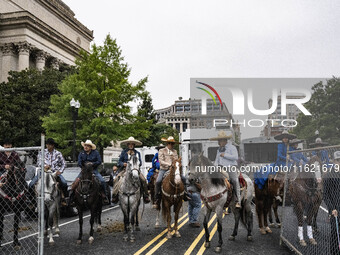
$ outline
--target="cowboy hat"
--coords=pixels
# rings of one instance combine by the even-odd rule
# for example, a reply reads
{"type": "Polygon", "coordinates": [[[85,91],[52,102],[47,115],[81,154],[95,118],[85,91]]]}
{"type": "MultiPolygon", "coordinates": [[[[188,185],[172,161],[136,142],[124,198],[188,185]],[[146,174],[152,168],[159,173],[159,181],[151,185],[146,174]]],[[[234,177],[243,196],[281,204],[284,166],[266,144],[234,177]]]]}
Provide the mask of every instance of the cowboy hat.
{"type": "Polygon", "coordinates": [[[305,140],[296,139],[296,138],[292,140],[291,139],[290,144],[298,144],[303,142],[305,140]]]}
{"type": "Polygon", "coordinates": [[[172,136],[167,137],[169,138],[161,138],[161,141],[168,143],[172,143],[181,144],[180,142],[175,141],[174,137],[172,136]]]}
{"type": "Polygon", "coordinates": [[[48,138],[45,143],[46,145],[50,144],[48,145],[52,145],[56,147],[57,145],[57,144],[53,138],[48,138]]]}
{"type": "Polygon", "coordinates": [[[219,136],[208,139],[214,141],[219,140],[224,140],[232,138],[232,135],[227,135],[225,131],[219,131],[218,135],[219,136]]]}
{"type": "Polygon", "coordinates": [[[133,145],[138,146],[142,145],[142,141],[141,143],[138,139],[137,141],[134,137],[130,137],[127,139],[122,141],[121,144],[122,145],[126,145],[130,143],[135,144],[133,145]]]}
{"type": "Polygon", "coordinates": [[[274,139],[277,140],[282,140],[284,138],[288,138],[290,140],[295,139],[297,136],[293,134],[289,134],[288,131],[284,130],[281,134],[274,136],[274,139]]]}
{"type": "Polygon", "coordinates": [[[160,148],[165,148],[165,145],[161,143],[159,145],[155,147],[157,150],[162,149],[160,148]]]}
{"type": "Polygon", "coordinates": [[[89,140],[86,140],[86,142],[81,142],[81,144],[84,148],[86,144],[87,145],[90,145],[93,151],[94,150],[96,149],[96,145],[91,142],[93,141],[89,140]]]}
{"type": "Polygon", "coordinates": [[[328,145],[328,143],[324,142],[322,142],[322,139],[318,137],[317,139],[316,137],[315,143],[312,143],[308,146],[313,147],[319,147],[328,145]]]}
{"type": "Polygon", "coordinates": [[[337,160],[335,159],[340,159],[340,151],[335,151],[334,154],[334,159],[337,160]]]}

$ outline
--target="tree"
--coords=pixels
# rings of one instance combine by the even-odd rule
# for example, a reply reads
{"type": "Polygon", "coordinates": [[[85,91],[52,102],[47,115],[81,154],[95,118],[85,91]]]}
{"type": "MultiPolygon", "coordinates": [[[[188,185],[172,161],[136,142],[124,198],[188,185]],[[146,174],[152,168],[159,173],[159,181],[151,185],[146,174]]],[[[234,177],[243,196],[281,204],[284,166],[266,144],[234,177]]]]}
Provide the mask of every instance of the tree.
{"type": "Polygon", "coordinates": [[[52,69],[47,69],[41,72],[35,69],[30,69],[19,72],[11,71],[8,80],[8,82],[0,84],[0,139],[11,138],[15,146],[35,146],[40,145],[41,134],[43,131],[41,118],[49,113],[50,99],[51,95],[59,94],[58,85],[69,73],[73,72],[72,69],[64,69],[60,71],[52,69]]]}
{"type": "Polygon", "coordinates": [[[330,144],[340,144],[340,106],[339,102],[340,94],[340,79],[333,77],[332,79],[328,80],[326,84],[322,84],[322,82],[315,84],[312,88],[313,93],[310,101],[304,105],[311,112],[312,116],[307,116],[300,114],[297,120],[299,125],[292,131],[300,138],[306,139],[308,143],[316,142],[315,141],[316,136],[314,131],[318,130],[322,139],[330,144]]]}
{"type": "Polygon", "coordinates": [[[80,54],[80,58],[76,60],[77,73],[66,78],[59,87],[61,94],[57,95],[51,97],[51,101],[50,114],[43,118],[43,126],[46,130],[47,134],[54,137],[58,143],[64,147],[63,153],[70,155],[71,149],[70,145],[73,139],[72,126],[72,119],[71,108],[69,104],[70,100],[74,98],[80,102],[79,114],[77,122],[77,146],[80,147],[80,142],[90,138],[97,146],[102,156],[104,148],[110,145],[110,142],[120,140],[138,132],[143,137],[148,135],[147,132],[138,129],[144,126],[140,117],[137,125],[133,125],[138,116],[132,113],[129,104],[130,102],[138,100],[145,91],[145,85],[147,78],[140,79],[135,86],[129,80],[130,70],[122,55],[122,52],[116,41],[108,35],[105,40],[103,46],[92,45],[90,53],[83,51],[80,54]]]}

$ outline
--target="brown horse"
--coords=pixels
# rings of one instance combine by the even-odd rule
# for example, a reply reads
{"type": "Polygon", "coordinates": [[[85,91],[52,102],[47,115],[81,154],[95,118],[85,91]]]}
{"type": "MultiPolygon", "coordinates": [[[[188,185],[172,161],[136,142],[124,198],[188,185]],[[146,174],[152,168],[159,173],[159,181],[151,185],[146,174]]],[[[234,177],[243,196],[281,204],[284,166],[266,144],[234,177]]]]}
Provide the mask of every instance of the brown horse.
{"type": "Polygon", "coordinates": [[[157,172],[156,170],[150,179],[150,183],[148,184],[148,188],[151,194],[151,201],[154,206],[156,201],[155,196],[155,189],[156,181],[158,177],[158,169],[157,172]]]}
{"type": "Polygon", "coordinates": [[[181,236],[178,230],[178,219],[180,210],[182,206],[184,194],[184,184],[181,179],[182,171],[181,158],[178,159],[173,161],[168,174],[164,178],[162,182],[162,213],[163,219],[167,221],[167,227],[168,231],[167,236],[168,239],[172,238],[171,230],[171,207],[174,206],[175,220],[174,229],[176,238],[181,236]]]}
{"type": "Polygon", "coordinates": [[[280,189],[283,184],[283,179],[279,173],[274,176],[270,174],[263,188],[264,189],[260,189],[255,182],[255,198],[256,210],[258,217],[258,221],[261,235],[262,234],[272,233],[271,229],[269,228],[267,219],[269,214],[271,216],[271,209],[273,205],[274,200],[279,194],[280,189]]]}
{"type": "Polygon", "coordinates": [[[278,206],[282,203],[283,197],[283,185],[282,188],[280,188],[279,194],[273,199],[272,208],[270,208],[268,218],[269,216],[269,227],[275,227],[275,223],[273,221],[272,211],[274,212],[275,220],[278,228],[279,227],[280,229],[281,225],[281,222],[278,215],[278,206]]]}
{"type": "Polygon", "coordinates": [[[298,221],[298,232],[299,242],[302,247],[307,245],[304,240],[303,233],[304,213],[306,214],[307,232],[309,240],[312,245],[316,245],[317,243],[313,237],[312,225],[316,228],[316,219],[319,207],[322,201],[322,189],[321,174],[318,178],[316,174],[322,165],[322,163],[318,156],[313,156],[308,163],[302,169],[302,171],[298,171],[296,178],[290,181],[289,187],[289,191],[293,204],[294,211],[297,217],[298,221]]]}

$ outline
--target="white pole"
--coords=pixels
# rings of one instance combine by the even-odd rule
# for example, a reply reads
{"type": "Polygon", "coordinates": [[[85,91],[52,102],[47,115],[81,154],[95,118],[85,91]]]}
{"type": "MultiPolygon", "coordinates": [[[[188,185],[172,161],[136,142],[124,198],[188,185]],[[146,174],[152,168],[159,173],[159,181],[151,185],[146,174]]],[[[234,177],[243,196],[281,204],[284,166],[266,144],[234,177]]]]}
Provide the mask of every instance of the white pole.
{"type": "Polygon", "coordinates": [[[44,160],[45,154],[44,156],[45,142],[45,136],[43,133],[41,136],[41,172],[40,179],[41,177],[40,183],[41,181],[40,190],[40,195],[38,201],[39,204],[38,209],[40,220],[40,225],[38,241],[39,245],[38,249],[38,253],[39,255],[43,255],[44,243],[44,174],[45,176],[44,167],[44,160]]]}

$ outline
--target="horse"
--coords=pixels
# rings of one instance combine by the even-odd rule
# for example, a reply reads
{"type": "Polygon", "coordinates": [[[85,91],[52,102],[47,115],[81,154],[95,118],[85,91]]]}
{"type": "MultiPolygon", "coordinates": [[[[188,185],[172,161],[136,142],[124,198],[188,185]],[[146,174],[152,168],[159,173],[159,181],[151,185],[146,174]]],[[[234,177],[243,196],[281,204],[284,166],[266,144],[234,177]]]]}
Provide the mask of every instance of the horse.
{"type": "Polygon", "coordinates": [[[322,163],[318,156],[313,156],[306,165],[302,166],[302,170],[297,172],[298,173],[295,179],[290,179],[289,186],[289,192],[293,203],[294,213],[296,214],[298,222],[298,232],[299,242],[302,247],[307,245],[304,240],[303,233],[304,213],[306,213],[307,231],[309,240],[312,245],[316,245],[317,243],[313,236],[313,231],[312,227],[317,228],[316,219],[319,207],[322,201],[322,187],[321,176],[317,176],[318,171],[322,165],[322,163]],[[313,172],[310,168],[314,168],[313,172]]]}
{"type": "Polygon", "coordinates": [[[155,228],[159,228],[159,215],[161,209],[163,219],[167,221],[167,239],[172,239],[171,218],[171,208],[173,205],[175,215],[174,219],[175,221],[173,230],[175,231],[174,235],[180,239],[181,236],[178,230],[178,219],[180,210],[182,206],[184,194],[184,184],[181,179],[182,171],[181,158],[173,160],[169,170],[165,174],[161,184],[162,202],[157,215],[155,228]]]}
{"type": "Polygon", "coordinates": [[[155,188],[156,182],[158,175],[158,171],[159,170],[155,171],[153,175],[152,175],[150,179],[150,183],[148,185],[149,191],[150,189],[151,197],[151,201],[153,205],[154,205],[156,201],[155,196],[155,188]]]}
{"type": "Polygon", "coordinates": [[[102,202],[101,189],[100,184],[93,174],[93,165],[91,162],[87,162],[82,165],[80,181],[75,191],[74,197],[74,201],[78,212],[79,220],[79,235],[77,240],[77,244],[82,244],[83,228],[83,211],[87,208],[89,208],[91,213],[90,222],[90,236],[88,240],[89,244],[92,244],[94,240],[93,233],[94,235],[94,230],[93,226],[96,219],[97,223],[98,223],[97,232],[101,232],[101,224],[102,202]]]}
{"type": "Polygon", "coordinates": [[[251,205],[254,188],[251,180],[247,175],[243,174],[243,176],[246,182],[246,188],[241,193],[241,208],[239,209],[235,207],[235,196],[232,195],[232,188],[228,187],[230,184],[226,183],[225,179],[226,179],[225,175],[216,171],[212,162],[202,154],[193,156],[190,162],[190,170],[189,174],[201,180],[201,197],[205,205],[205,213],[203,225],[204,225],[206,242],[205,243],[205,248],[210,248],[210,235],[208,227],[208,222],[212,212],[216,212],[219,237],[218,245],[214,248],[216,253],[220,253],[222,250],[223,239],[222,241],[222,217],[224,208],[229,205],[233,212],[235,221],[233,233],[229,238],[230,241],[234,241],[237,235],[239,222],[240,219],[247,229],[247,240],[252,242],[253,214],[251,209],[251,205]]]}
{"type": "Polygon", "coordinates": [[[283,185],[283,179],[278,172],[274,177],[271,173],[268,178],[261,190],[255,182],[255,200],[256,210],[258,218],[258,222],[260,230],[260,233],[264,235],[268,233],[272,233],[272,231],[268,225],[268,221],[267,220],[268,216],[271,223],[272,223],[272,215],[271,210],[273,206],[277,224],[280,224],[277,213],[277,206],[276,199],[278,198],[280,190],[283,185]]]}
{"type": "Polygon", "coordinates": [[[125,234],[123,238],[124,242],[129,240],[129,230],[130,232],[130,242],[135,242],[135,238],[134,233],[135,230],[140,230],[138,224],[138,209],[140,204],[141,196],[141,184],[139,176],[140,172],[139,167],[139,160],[137,156],[133,154],[129,156],[126,168],[125,174],[122,178],[119,189],[118,193],[120,202],[120,206],[122,211],[124,215],[124,222],[125,234]]]}
{"type": "Polygon", "coordinates": [[[279,194],[273,199],[272,206],[269,210],[268,214],[269,226],[270,227],[275,227],[275,222],[274,224],[273,218],[272,211],[274,212],[275,220],[276,223],[278,228],[282,227],[281,226],[281,222],[278,215],[278,206],[282,203],[283,197],[283,188],[280,188],[279,194]]]}
{"type": "MultiPolygon", "coordinates": [[[[45,219],[45,233],[49,238],[49,245],[54,245],[53,234],[53,226],[55,226],[55,233],[58,237],[60,233],[59,225],[60,207],[61,193],[58,187],[57,178],[56,174],[49,170],[45,172],[44,177],[44,205],[45,209],[44,213],[45,219]]],[[[36,193],[41,195],[41,177],[36,186],[36,193]]]]}
{"type": "Polygon", "coordinates": [[[0,178],[0,246],[3,238],[4,218],[5,213],[11,211],[14,213],[14,217],[13,230],[14,228],[13,237],[13,245],[15,250],[22,249],[18,239],[18,235],[19,225],[21,217],[21,212],[24,208],[25,202],[25,192],[27,189],[27,185],[25,181],[25,168],[15,166],[11,166],[0,178]]]}

